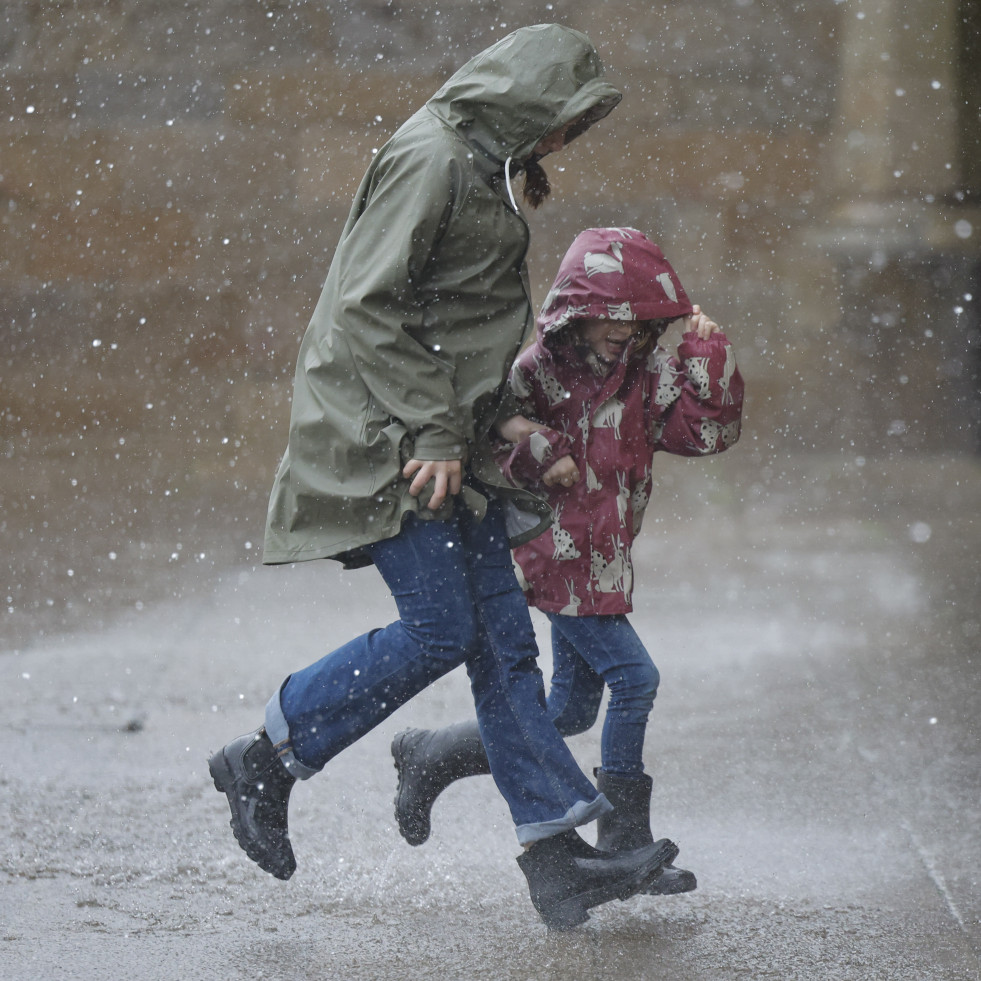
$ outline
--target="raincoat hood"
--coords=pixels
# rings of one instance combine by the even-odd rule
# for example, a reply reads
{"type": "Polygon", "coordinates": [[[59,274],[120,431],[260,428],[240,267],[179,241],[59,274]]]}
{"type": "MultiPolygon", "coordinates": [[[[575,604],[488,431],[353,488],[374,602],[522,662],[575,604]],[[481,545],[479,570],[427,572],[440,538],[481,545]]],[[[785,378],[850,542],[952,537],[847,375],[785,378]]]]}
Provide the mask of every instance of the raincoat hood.
{"type": "Polygon", "coordinates": [[[638,230],[618,227],[588,229],[579,234],[565,255],[537,320],[538,336],[545,344],[554,345],[563,335],[562,329],[574,321],[587,318],[597,318],[625,321],[677,318],[692,315],[692,305],[676,273],[659,248],[638,230]]]}
{"type": "Polygon", "coordinates": [[[498,165],[510,157],[522,162],[531,156],[536,145],[547,135],[582,117],[582,122],[570,131],[571,139],[608,114],[622,98],[621,93],[603,78],[604,69],[594,46],[584,34],[559,24],[544,24],[521,28],[480,53],[455,73],[427,103],[427,108],[498,165]]]}

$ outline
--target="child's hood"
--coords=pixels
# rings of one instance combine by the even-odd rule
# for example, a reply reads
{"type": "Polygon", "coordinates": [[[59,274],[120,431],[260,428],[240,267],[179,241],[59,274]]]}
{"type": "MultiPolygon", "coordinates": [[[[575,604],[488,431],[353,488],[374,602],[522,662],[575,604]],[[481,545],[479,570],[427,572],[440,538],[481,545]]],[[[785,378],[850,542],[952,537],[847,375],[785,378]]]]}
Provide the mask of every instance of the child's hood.
{"type": "Polygon", "coordinates": [[[558,272],[537,319],[539,340],[545,343],[557,340],[562,329],[572,321],[587,318],[601,318],[627,321],[678,318],[692,314],[692,305],[677,275],[658,246],[636,229],[620,227],[589,228],[579,234],[561,261],[558,272]]]}

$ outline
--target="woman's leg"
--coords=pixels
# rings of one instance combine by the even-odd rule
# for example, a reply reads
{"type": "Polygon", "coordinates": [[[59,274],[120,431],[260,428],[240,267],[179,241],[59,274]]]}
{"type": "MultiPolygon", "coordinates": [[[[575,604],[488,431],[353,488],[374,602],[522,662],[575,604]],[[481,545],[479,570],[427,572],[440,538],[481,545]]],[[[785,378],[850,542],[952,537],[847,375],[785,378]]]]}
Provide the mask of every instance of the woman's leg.
{"type": "MultiPolygon", "coordinates": [[[[400,832],[408,843],[418,846],[427,840],[431,831],[431,811],[437,797],[453,782],[466,777],[491,773],[477,723],[475,719],[434,730],[410,729],[401,732],[392,740],[391,751],[398,774],[395,809],[400,832]]],[[[553,628],[553,673],[546,704],[548,714],[563,737],[587,731],[595,723],[601,703],[604,687],[603,679],[589,668],[575,649],[553,628]]]]}
{"type": "Polygon", "coordinates": [[[483,520],[478,522],[467,515],[461,517],[461,532],[470,562],[471,583],[481,626],[477,651],[467,662],[481,736],[496,783],[510,806],[520,842],[526,845],[593,820],[610,807],[582,772],[547,713],[542,676],[537,664],[538,650],[528,608],[514,574],[501,507],[493,502],[483,520]]]}
{"type": "Polygon", "coordinates": [[[659,674],[643,644],[624,615],[606,616],[574,617],[548,613],[552,626],[610,688],[610,696],[602,737],[602,770],[610,774],[635,775],[643,772],[643,748],[647,722],[659,685],[659,674]]]}
{"type": "Polygon", "coordinates": [[[464,661],[475,645],[478,626],[468,582],[468,571],[457,520],[423,520],[408,516],[399,535],[370,546],[371,557],[395,599],[400,619],[384,628],[372,630],[288,677],[266,708],[266,729],[281,756],[298,778],[309,777],[428,685],[464,661]]]}

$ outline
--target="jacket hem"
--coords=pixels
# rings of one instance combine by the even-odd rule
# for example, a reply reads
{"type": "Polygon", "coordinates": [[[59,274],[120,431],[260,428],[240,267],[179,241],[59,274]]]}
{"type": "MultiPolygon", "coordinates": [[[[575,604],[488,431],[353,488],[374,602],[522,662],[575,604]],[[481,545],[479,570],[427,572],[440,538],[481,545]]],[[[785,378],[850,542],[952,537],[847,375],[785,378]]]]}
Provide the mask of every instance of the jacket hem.
{"type": "Polygon", "coordinates": [[[594,606],[584,608],[581,604],[574,613],[568,613],[564,612],[569,605],[568,599],[552,602],[535,598],[528,598],[528,604],[543,613],[567,616],[577,618],[597,616],[619,616],[628,614],[633,612],[633,606],[629,603],[622,604],[616,609],[599,609],[594,606]]]}

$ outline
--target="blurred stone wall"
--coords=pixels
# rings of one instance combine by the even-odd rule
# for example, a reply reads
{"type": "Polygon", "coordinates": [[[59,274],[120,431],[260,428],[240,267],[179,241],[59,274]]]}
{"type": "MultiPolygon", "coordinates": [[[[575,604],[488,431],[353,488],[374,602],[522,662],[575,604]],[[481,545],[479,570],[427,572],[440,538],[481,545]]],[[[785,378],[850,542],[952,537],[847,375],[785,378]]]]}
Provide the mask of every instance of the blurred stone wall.
{"type": "Polygon", "coordinates": [[[588,224],[635,224],[661,241],[693,296],[730,330],[750,384],[746,427],[759,445],[870,453],[943,448],[973,450],[977,436],[979,222],[976,216],[977,82],[965,65],[978,25],[975,3],[870,1],[716,0],[681,2],[499,0],[434,4],[410,0],[4,0],[0,8],[0,147],[0,290],[4,431],[8,441],[120,429],[156,433],[202,466],[236,441],[259,447],[265,460],[281,446],[294,357],[352,195],[373,150],[467,57],[519,25],[557,19],[591,35],[626,97],[619,110],[548,165],[556,194],[533,216],[532,272],[538,298],[571,237],[588,224]]]}
{"type": "Polygon", "coordinates": [[[521,24],[561,20],[590,34],[626,98],[616,112],[547,164],[556,193],[532,215],[532,283],[540,302],[561,254],[581,227],[634,224],[660,241],[692,295],[728,329],[748,382],[744,436],[732,454],[697,463],[697,483],[684,483],[684,461],[660,460],[660,498],[723,495],[731,514],[759,502],[814,519],[840,476],[868,488],[858,505],[872,522],[890,507],[889,472],[950,474],[919,453],[976,453],[978,434],[978,321],[981,163],[981,4],[976,0],[661,0],[444,0],[0,0],[0,525],[6,560],[0,588],[0,637],[30,639],[49,629],[98,623],[102,611],[143,604],[186,588],[185,566],[258,561],[266,497],[286,434],[294,359],[354,190],[375,148],[464,60],[521,24]]]}

